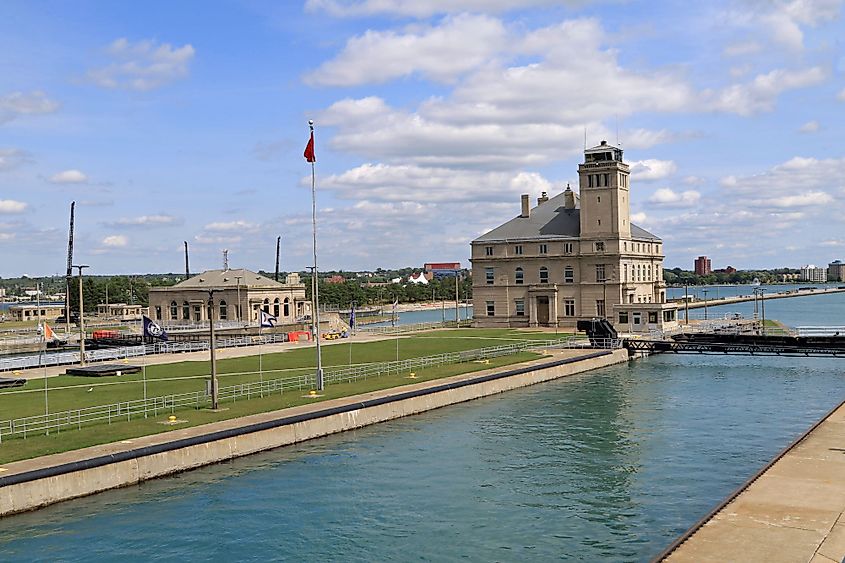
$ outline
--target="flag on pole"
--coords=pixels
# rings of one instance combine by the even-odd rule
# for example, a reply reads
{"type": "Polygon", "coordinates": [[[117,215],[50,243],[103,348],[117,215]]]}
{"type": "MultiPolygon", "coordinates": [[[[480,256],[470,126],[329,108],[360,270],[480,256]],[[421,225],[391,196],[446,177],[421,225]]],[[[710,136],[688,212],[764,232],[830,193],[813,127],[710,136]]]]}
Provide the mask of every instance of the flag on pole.
{"type": "Polygon", "coordinates": [[[166,331],[157,323],[150,318],[144,315],[142,316],[143,324],[143,335],[162,340],[167,342],[168,338],[166,331]]]}
{"type": "Polygon", "coordinates": [[[45,341],[52,340],[55,338],[55,334],[51,327],[45,322],[43,326],[43,333],[44,339],[45,341]]]}
{"type": "Polygon", "coordinates": [[[398,296],[394,301],[392,307],[392,312],[395,316],[398,303],[398,296]]]}
{"type": "Polygon", "coordinates": [[[304,157],[306,161],[311,163],[316,162],[315,152],[314,147],[314,134],[312,129],[309,140],[305,149],[304,153],[304,157]]]}
{"type": "Polygon", "coordinates": [[[276,317],[269,314],[268,312],[261,310],[260,313],[260,328],[270,328],[275,327],[277,321],[276,317]]]}
{"type": "Polygon", "coordinates": [[[349,323],[351,329],[355,327],[355,314],[354,303],[351,307],[350,315],[350,319],[349,323]]]}

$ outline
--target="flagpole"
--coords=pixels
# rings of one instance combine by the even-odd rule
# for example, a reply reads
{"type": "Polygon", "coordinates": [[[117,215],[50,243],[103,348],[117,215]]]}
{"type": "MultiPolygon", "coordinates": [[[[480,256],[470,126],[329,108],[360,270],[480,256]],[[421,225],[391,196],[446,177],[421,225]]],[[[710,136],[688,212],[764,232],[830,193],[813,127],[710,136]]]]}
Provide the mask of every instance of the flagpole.
{"type": "Polygon", "coordinates": [[[259,340],[258,344],[259,358],[259,370],[260,394],[263,398],[263,375],[262,352],[262,344],[263,340],[262,329],[263,323],[261,319],[259,319],[259,340]]]}
{"type": "MultiPolygon", "coordinates": [[[[315,163],[316,159],[312,154],[312,158],[310,159],[312,176],[312,222],[313,244],[313,279],[315,311],[312,312],[315,326],[316,357],[316,386],[318,391],[322,391],[324,387],[323,373],[321,355],[319,312],[319,283],[318,278],[317,255],[316,199],[316,180],[315,163]]],[[[314,123],[313,120],[309,120],[309,125],[312,143],[312,152],[313,148],[314,123]]]]}

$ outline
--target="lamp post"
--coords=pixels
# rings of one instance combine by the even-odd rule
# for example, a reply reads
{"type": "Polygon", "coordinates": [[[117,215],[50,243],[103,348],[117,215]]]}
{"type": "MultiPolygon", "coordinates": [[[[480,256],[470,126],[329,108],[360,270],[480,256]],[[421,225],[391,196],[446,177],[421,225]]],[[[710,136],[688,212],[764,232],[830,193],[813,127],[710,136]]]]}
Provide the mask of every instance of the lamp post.
{"type": "Polygon", "coordinates": [[[708,306],[707,297],[708,289],[702,289],[702,293],[704,294],[704,320],[708,320],[707,311],[707,304],[708,306]]]}
{"type": "Polygon", "coordinates": [[[459,323],[460,319],[459,314],[459,272],[457,269],[455,272],[455,291],[456,289],[455,298],[456,324],[456,328],[459,328],[459,323]]]}
{"type": "Polygon", "coordinates": [[[210,344],[209,342],[211,377],[210,387],[212,402],[212,410],[218,410],[219,405],[218,400],[218,387],[216,361],[216,349],[214,325],[213,317],[214,305],[213,295],[215,290],[210,288],[208,291],[208,304],[209,330],[210,344]]]}
{"type": "Polygon", "coordinates": [[[766,290],[766,288],[759,288],[760,296],[760,304],[762,320],[762,328],[764,337],[766,333],[765,318],[765,300],[764,293],[766,290]]]}
{"type": "Polygon", "coordinates": [[[79,346],[80,348],[80,366],[85,366],[85,341],[84,318],[83,289],[83,269],[90,267],[87,265],[73,265],[72,268],[78,268],[79,286],[79,318],[80,340],[79,346]]]}
{"type": "Polygon", "coordinates": [[[685,324],[689,325],[689,307],[688,309],[689,302],[688,287],[688,283],[685,283],[685,301],[684,299],[685,305],[685,324]]]}
{"type": "Polygon", "coordinates": [[[239,324],[241,320],[241,300],[240,285],[240,281],[243,276],[235,276],[236,281],[237,285],[237,302],[238,300],[237,307],[237,320],[239,324]]]}

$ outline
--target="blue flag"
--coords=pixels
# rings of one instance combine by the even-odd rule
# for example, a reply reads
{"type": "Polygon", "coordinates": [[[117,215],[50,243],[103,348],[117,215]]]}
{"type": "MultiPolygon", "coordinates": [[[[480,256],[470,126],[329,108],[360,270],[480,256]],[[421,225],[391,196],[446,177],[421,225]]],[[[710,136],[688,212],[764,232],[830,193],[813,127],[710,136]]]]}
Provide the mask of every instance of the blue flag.
{"type": "Polygon", "coordinates": [[[166,331],[158,324],[147,316],[143,316],[143,335],[162,340],[167,342],[168,338],[166,331]]]}
{"type": "Polygon", "coordinates": [[[276,317],[271,315],[267,312],[260,310],[260,328],[270,328],[275,327],[277,321],[276,317]]]}

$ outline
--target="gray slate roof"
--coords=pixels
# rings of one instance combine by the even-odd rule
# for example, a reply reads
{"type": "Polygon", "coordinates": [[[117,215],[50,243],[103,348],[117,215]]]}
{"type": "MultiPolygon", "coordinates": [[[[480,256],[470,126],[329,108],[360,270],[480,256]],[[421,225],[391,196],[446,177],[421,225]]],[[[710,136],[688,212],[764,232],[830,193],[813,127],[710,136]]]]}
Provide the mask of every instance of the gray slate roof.
{"type": "MultiPolygon", "coordinates": [[[[477,238],[473,242],[495,241],[517,239],[559,238],[563,237],[580,238],[580,210],[576,204],[576,209],[565,209],[564,203],[564,192],[531,209],[529,218],[517,217],[486,233],[477,238]]],[[[637,239],[661,240],[658,237],[631,223],[631,237],[637,239]]]]}
{"type": "Polygon", "coordinates": [[[268,288],[278,288],[280,289],[284,287],[281,283],[246,269],[236,269],[224,270],[209,270],[176,284],[173,288],[186,289],[205,289],[214,288],[237,287],[238,283],[242,286],[268,288]],[[241,277],[239,283],[237,277],[241,277]]]}

